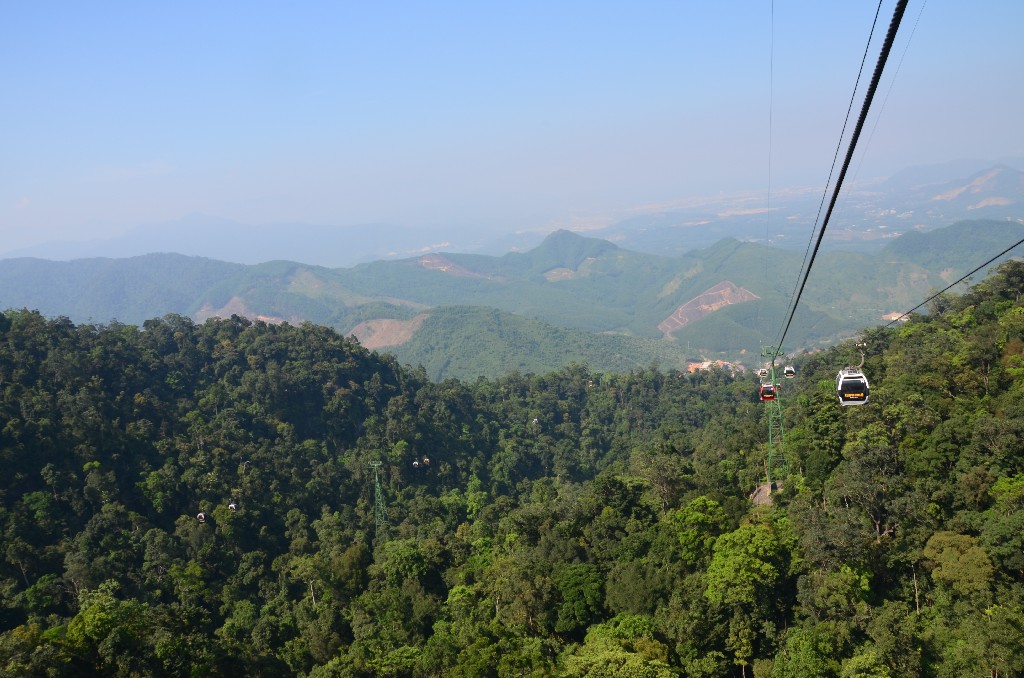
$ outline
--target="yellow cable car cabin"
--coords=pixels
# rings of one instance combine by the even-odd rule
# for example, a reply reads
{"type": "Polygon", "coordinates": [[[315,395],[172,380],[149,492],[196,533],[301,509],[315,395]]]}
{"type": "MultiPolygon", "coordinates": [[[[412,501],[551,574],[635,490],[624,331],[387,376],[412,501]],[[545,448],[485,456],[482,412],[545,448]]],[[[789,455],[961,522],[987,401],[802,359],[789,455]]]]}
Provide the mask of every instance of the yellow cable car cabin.
{"type": "Polygon", "coordinates": [[[836,381],[837,394],[841,405],[845,406],[866,404],[869,399],[869,384],[866,376],[856,368],[846,367],[837,374],[836,381]]]}

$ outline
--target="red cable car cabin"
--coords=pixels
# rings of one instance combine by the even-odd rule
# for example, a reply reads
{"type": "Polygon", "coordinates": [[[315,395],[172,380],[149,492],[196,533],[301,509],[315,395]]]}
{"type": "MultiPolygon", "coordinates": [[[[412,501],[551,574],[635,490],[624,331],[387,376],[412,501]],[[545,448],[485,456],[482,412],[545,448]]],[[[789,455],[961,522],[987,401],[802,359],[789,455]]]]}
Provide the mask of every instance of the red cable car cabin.
{"type": "Polygon", "coordinates": [[[768,401],[776,399],[776,387],[772,384],[761,384],[759,392],[761,402],[762,401],[768,401]]]}

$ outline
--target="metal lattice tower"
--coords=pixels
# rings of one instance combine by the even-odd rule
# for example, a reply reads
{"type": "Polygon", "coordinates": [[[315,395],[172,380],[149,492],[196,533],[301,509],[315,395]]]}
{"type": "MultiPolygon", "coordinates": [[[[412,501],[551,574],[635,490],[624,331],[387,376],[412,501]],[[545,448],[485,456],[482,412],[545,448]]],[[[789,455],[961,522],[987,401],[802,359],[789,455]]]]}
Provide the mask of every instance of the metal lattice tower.
{"type": "Polygon", "coordinates": [[[382,540],[386,538],[386,530],[388,523],[386,508],[379,478],[379,469],[382,465],[382,461],[372,461],[368,464],[374,469],[374,485],[375,489],[374,504],[375,532],[375,537],[382,540]]]}
{"type": "Polygon", "coordinates": [[[762,346],[762,356],[772,358],[769,368],[769,383],[775,386],[776,398],[766,401],[768,422],[768,447],[766,459],[766,479],[769,486],[777,482],[788,473],[788,467],[783,448],[783,422],[780,398],[780,385],[776,378],[776,371],[774,359],[777,348],[770,346],[762,346]]]}

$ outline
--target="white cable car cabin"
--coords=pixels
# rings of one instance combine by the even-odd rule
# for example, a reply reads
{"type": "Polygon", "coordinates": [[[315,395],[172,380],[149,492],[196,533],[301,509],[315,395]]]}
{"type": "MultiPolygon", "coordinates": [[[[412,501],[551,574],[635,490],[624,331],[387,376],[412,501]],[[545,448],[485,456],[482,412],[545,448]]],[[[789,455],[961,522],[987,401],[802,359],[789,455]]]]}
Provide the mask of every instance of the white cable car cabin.
{"type": "Polygon", "coordinates": [[[787,378],[795,378],[795,367],[791,366],[786,366],[784,369],[784,376],[787,378]]]}
{"type": "Polygon", "coordinates": [[[867,404],[869,400],[869,385],[867,377],[856,368],[846,367],[837,374],[836,381],[837,394],[841,405],[846,406],[867,404]]]}

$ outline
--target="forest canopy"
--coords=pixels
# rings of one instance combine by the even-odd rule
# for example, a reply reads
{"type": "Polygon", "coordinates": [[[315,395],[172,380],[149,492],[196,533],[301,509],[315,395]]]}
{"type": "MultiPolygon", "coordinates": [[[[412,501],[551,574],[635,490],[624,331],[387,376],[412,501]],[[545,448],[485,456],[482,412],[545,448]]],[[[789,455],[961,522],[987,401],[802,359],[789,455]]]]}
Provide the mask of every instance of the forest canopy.
{"type": "Polygon", "coordinates": [[[871,380],[871,402],[863,407],[840,407],[833,388],[836,371],[861,359],[853,343],[795,357],[797,375],[780,388],[787,475],[769,505],[754,505],[749,496],[764,479],[768,424],[753,375],[644,368],[612,375],[576,363],[556,372],[440,382],[321,326],[164,316],[139,326],[78,324],[23,309],[0,314],[0,675],[613,676],[1024,676],[1024,264],[1011,260],[962,295],[941,295],[906,323],[864,332],[864,370],[871,380]]]}

